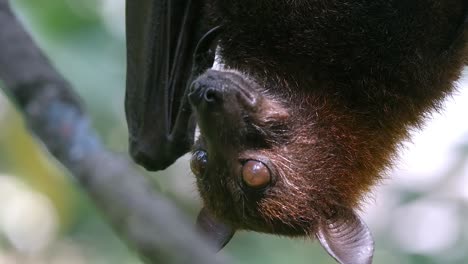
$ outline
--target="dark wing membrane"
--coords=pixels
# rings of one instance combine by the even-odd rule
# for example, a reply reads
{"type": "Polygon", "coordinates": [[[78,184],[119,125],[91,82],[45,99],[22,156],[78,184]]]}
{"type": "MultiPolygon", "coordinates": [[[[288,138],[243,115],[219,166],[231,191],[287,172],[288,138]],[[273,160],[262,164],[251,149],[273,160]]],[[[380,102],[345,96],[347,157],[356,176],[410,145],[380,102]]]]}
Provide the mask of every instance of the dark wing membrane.
{"type": "Polygon", "coordinates": [[[191,110],[184,96],[191,75],[194,50],[203,32],[202,26],[203,0],[132,0],[126,2],[127,58],[127,76],[125,106],[129,132],[130,146],[130,152],[136,161],[150,170],[156,170],[163,169],[189,150],[193,140],[194,124],[190,122],[191,110]]]}

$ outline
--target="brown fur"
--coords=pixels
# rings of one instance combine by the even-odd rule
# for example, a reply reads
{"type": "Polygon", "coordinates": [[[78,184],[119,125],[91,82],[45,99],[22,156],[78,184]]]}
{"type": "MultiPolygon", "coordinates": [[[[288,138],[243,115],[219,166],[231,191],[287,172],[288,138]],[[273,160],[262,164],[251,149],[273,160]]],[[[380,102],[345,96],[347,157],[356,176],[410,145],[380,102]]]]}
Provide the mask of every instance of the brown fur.
{"type": "Polygon", "coordinates": [[[368,192],[381,178],[381,173],[390,163],[400,142],[406,138],[411,127],[419,126],[427,113],[438,108],[443,98],[453,91],[453,83],[459,76],[467,55],[466,29],[463,25],[468,8],[466,0],[272,0],[211,0],[207,7],[210,18],[209,23],[222,25],[224,30],[219,42],[224,63],[249,78],[263,99],[262,106],[254,110],[240,109],[244,123],[233,122],[229,115],[200,120],[202,136],[195,148],[207,149],[209,162],[206,175],[197,179],[199,189],[206,206],[218,217],[237,228],[289,235],[314,234],[319,222],[335,214],[339,214],[343,208],[357,208],[368,192]],[[260,192],[248,192],[239,185],[240,160],[263,157],[272,165],[275,180],[271,186],[260,192]]]}

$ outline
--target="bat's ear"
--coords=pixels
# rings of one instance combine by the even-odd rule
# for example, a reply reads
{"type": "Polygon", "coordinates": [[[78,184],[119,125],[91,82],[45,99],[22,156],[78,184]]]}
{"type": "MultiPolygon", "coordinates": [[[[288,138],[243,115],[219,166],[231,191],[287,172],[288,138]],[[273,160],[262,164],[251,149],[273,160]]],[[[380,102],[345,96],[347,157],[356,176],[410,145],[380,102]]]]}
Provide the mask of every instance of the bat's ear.
{"type": "Polygon", "coordinates": [[[218,220],[204,207],[199,214],[197,218],[196,226],[199,231],[213,243],[217,251],[221,250],[232,238],[236,230],[230,226],[227,225],[218,220]]]}
{"type": "Polygon", "coordinates": [[[336,261],[342,264],[371,264],[374,250],[374,242],[369,229],[359,216],[351,210],[345,216],[341,216],[335,219],[331,219],[320,225],[319,229],[316,235],[319,242],[336,261]]]}

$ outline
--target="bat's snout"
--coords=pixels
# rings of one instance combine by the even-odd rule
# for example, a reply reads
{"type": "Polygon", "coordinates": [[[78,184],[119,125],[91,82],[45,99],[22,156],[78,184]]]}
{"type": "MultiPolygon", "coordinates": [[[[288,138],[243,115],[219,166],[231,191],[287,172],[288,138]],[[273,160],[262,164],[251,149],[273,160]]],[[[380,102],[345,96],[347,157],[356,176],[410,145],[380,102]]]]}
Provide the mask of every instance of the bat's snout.
{"type": "Polygon", "coordinates": [[[222,102],[223,95],[222,94],[222,89],[208,83],[204,83],[203,81],[195,81],[192,85],[189,95],[189,99],[191,104],[196,107],[202,104],[214,105],[222,102]]]}
{"type": "Polygon", "coordinates": [[[210,110],[215,110],[215,107],[227,107],[253,107],[257,104],[259,95],[252,87],[252,85],[248,82],[239,74],[231,72],[226,72],[210,70],[198,78],[192,83],[188,97],[190,102],[195,108],[212,107],[210,110]]]}

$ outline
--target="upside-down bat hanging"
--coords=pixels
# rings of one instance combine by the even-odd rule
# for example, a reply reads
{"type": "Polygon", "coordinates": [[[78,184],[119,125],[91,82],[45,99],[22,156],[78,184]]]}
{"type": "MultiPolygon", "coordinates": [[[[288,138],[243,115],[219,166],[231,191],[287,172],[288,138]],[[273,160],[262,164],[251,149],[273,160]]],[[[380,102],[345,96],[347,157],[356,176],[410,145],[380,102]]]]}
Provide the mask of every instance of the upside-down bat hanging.
{"type": "Polygon", "coordinates": [[[409,128],[420,125],[428,112],[437,108],[444,97],[450,93],[466,61],[468,1],[464,0],[141,0],[127,1],[127,54],[128,58],[126,108],[130,138],[130,152],[136,162],[151,170],[163,170],[186,152],[192,151],[191,165],[204,206],[197,220],[198,227],[214,240],[219,250],[229,241],[236,230],[248,230],[290,236],[315,236],[328,253],[341,263],[372,263],[373,240],[367,227],[355,212],[368,192],[380,179],[380,174],[390,163],[400,142],[407,137],[409,128]],[[194,142],[194,131],[198,124],[201,136],[194,142]]]}

